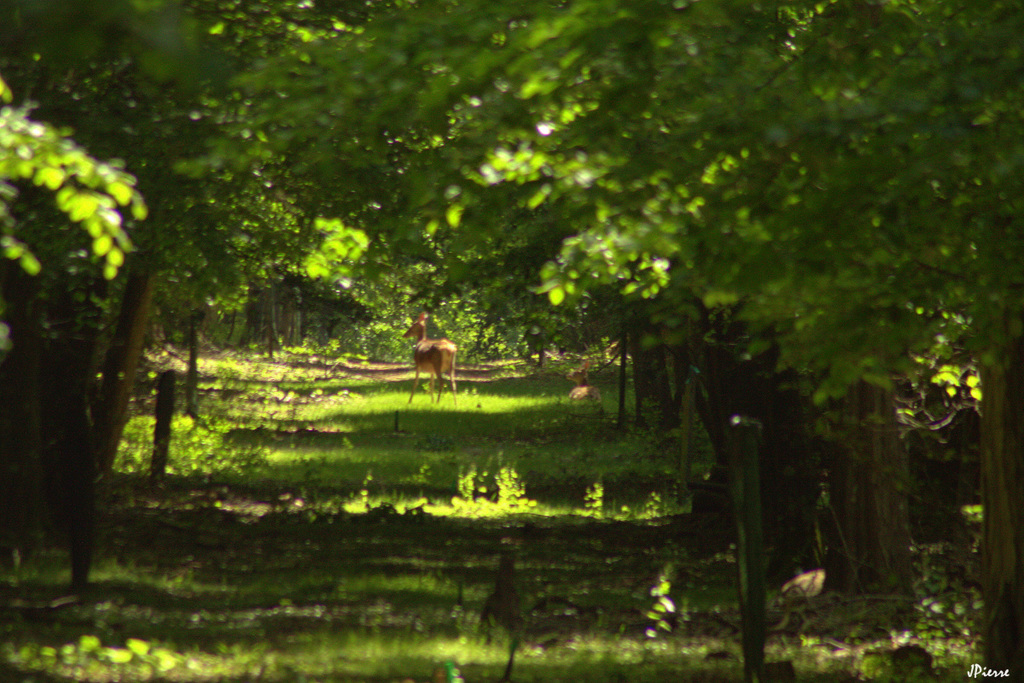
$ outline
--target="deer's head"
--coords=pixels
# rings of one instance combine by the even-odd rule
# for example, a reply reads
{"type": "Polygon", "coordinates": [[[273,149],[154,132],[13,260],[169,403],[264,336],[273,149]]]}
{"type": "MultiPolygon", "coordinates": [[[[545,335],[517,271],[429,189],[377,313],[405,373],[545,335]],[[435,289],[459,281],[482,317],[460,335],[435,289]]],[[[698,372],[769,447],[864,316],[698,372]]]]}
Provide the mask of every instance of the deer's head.
{"type": "Polygon", "coordinates": [[[425,337],[426,331],[425,323],[428,316],[426,312],[423,312],[402,337],[407,338],[413,338],[420,339],[425,337]]]}

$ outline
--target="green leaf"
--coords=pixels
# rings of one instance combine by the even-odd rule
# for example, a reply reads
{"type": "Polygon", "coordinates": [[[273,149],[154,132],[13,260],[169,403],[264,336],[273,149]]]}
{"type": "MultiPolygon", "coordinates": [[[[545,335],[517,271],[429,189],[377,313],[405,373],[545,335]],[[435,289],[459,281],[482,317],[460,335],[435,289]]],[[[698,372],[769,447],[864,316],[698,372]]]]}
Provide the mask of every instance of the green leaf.
{"type": "Polygon", "coordinates": [[[113,246],[113,241],[108,234],[101,235],[93,241],[93,250],[95,255],[102,256],[108,254],[113,246]]]}
{"type": "Polygon", "coordinates": [[[120,268],[124,264],[125,258],[124,251],[118,247],[112,246],[110,250],[106,255],[106,260],[108,264],[116,268],[120,268]]]}
{"type": "Polygon", "coordinates": [[[94,195],[87,193],[77,193],[69,200],[69,209],[68,214],[73,221],[82,222],[96,214],[100,207],[99,203],[94,195]]]}
{"type": "Polygon", "coordinates": [[[126,206],[130,204],[134,197],[133,189],[128,185],[122,182],[114,182],[107,186],[106,190],[115,200],[120,206],[126,206]]]}
{"type": "Polygon", "coordinates": [[[41,265],[37,258],[30,252],[24,244],[10,236],[2,236],[0,239],[0,245],[3,249],[3,256],[9,259],[19,261],[22,268],[28,275],[35,276],[41,271],[41,265]]]}
{"type": "Polygon", "coordinates": [[[460,223],[464,208],[464,207],[458,204],[450,205],[446,212],[446,219],[449,225],[453,228],[457,228],[460,223]]]}
{"type": "Polygon", "coordinates": [[[137,220],[144,220],[148,215],[148,208],[144,202],[140,200],[132,202],[131,209],[132,216],[137,220]]]}
{"type": "Polygon", "coordinates": [[[548,291],[548,298],[552,305],[558,306],[565,300],[565,290],[560,286],[556,286],[548,291]]]}
{"type": "Polygon", "coordinates": [[[19,258],[19,262],[23,270],[28,274],[32,276],[38,275],[41,270],[41,264],[35,256],[29,252],[25,251],[19,258]]]}
{"type": "Polygon", "coordinates": [[[100,649],[102,644],[100,639],[96,636],[92,635],[84,635],[80,637],[78,645],[79,650],[83,652],[94,652],[100,649]]]}
{"type": "Polygon", "coordinates": [[[550,184],[546,183],[528,200],[527,204],[528,208],[535,209],[543,203],[551,193],[551,188],[550,184]]]}
{"type": "Polygon", "coordinates": [[[36,185],[44,186],[51,190],[57,190],[63,183],[65,179],[65,173],[58,167],[49,166],[38,169],[33,180],[36,185]]]}
{"type": "Polygon", "coordinates": [[[739,297],[734,293],[721,290],[711,290],[702,297],[704,305],[710,308],[733,305],[739,301],[739,297]]]}
{"type": "Polygon", "coordinates": [[[174,652],[166,649],[160,648],[153,653],[157,659],[157,668],[162,672],[166,672],[177,666],[179,659],[178,655],[174,652]]]}

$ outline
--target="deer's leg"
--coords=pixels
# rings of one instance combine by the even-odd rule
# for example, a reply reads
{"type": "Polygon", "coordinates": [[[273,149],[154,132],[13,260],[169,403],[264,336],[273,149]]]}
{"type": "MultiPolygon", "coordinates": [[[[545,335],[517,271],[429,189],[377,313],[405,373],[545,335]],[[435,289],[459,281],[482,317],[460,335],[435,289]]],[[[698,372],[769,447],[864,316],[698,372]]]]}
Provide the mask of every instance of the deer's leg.
{"type": "Polygon", "coordinates": [[[452,354],[450,365],[450,382],[453,395],[453,405],[457,405],[456,389],[455,374],[455,356],[456,355],[452,354]]]}
{"type": "Polygon", "coordinates": [[[419,376],[419,368],[420,367],[416,366],[414,382],[412,389],[412,392],[410,396],[409,403],[411,403],[413,399],[418,382],[419,376]]]}
{"type": "Polygon", "coordinates": [[[441,393],[443,389],[443,376],[442,371],[441,358],[439,357],[433,359],[432,367],[431,382],[431,390],[433,393],[434,380],[437,379],[437,392],[436,399],[439,404],[440,401],[441,393]]]}

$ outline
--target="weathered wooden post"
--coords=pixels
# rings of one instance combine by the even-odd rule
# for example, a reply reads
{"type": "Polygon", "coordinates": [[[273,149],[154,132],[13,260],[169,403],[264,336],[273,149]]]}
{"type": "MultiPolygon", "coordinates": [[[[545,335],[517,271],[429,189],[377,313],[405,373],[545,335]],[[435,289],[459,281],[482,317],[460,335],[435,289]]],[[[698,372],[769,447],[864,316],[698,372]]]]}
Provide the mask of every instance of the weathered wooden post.
{"type": "Polygon", "coordinates": [[[731,497],[733,501],[738,533],[737,556],[745,682],[751,683],[764,681],[764,648],[766,637],[766,605],[765,562],[759,475],[758,443],[761,425],[757,421],[735,415],[731,420],[728,445],[728,459],[731,497]]]}

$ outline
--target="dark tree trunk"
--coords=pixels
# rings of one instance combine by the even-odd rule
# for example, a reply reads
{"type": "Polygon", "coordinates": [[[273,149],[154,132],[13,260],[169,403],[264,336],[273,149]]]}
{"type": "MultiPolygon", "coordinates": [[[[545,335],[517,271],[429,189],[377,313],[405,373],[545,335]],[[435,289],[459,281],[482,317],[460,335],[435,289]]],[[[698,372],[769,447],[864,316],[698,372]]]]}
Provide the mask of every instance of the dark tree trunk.
{"type": "Polygon", "coordinates": [[[3,542],[20,551],[29,550],[43,532],[49,530],[45,509],[67,541],[71,557],[71,584],[76,592],[86,588],[92,557],[95,511],[96,459],[89,407],[96,371],[95,355],[101,311],[95,302],[103,295],[104,281],[93,282],[91,286],[65,281],[55,287],[47,309],[37,282],[16,268],[7,269],[3,283],[7,309],[5,314],[15,346],[0,366],[0,392],[4,416],[0,421],[0,458],[5,474],[2,484],[4,506],[11,506],[12,513],[2,515],[3,542]],[[43,336],[43,322],[48,319],[47,334],[43,336]]]}
{"type": "MultiPolygon", "coordinates": [[[[982,366],[981,373],[982,386],[981,459],[982,499],[984,512],[982,556],[982,583],[984,602],[983,635],[985,664],[991,669],[1008,671],[1018,681],[1024,670],[1024,535],[1024,339],[1017,335],[1006,347],[998,361],[982,366]]],[[[1018,315],[1007,321],[1007,327],[1019,326],[1024,316],[1018,315]]]]}
{"type": "Polygon", "coordinates": [[[94,427],[96,435],[98,467],[101,473],[108,474],[112,468],[127,419],[127,413],[136,373],[141,356],[151,309],[152,295],[152,278],[147,275],[132,273],[127,278],[115,332],[107,350],[102,370],[102,381],[98,399],[93,408],[94,427]]]}
{"type": "Polygon", "coordinates": [[[173,370],[166,370],[160,375],[157,386],[157,394],[155,412],[154,445],[150,470],[151,479],[155,480],[164,476],[167,466],[172,429],[175,397],[175,374],[173,370]]]}
{"type": "Polygon", "coordinates": [[[803,395],[799,394],[796,372],[777,370],[777,351],[772,349],[754,357],[745,357],[747,338],[743,326],[730,320],[727,313],[706,311],[704,319],[692,329],[703,345],[701,379],[703,391],[696,391],[696,408],[714,449],[719,466],[725,466],[728,443],[727,431],[732,417],[738,415],[757,420],[762,425],[761,458],[761,497],[764,508],[765,535],[772,550],[769,556],[768,574],[776,578],[785,577],[797,564],[808,561],[813,544],[813,513],[819,493],[820,474],[819,449],[809,430],[803,395]]]}
{"type": "Polygon", "coordinates": [[[629,334],[625,328],[623,329],[620,341],[620,357],[618,387],[618,411],[617,426],[620,430],[625,427],[626,413],[627,368],[629,334]]]}
{"type": "Polygon", "coordinates": [[[668,361],[669,351],[665,344],[659,339],[651,343],[659,330],[648,325],[635,331],[630,337],[630,353],[633,359],[635,403],[635,423],[637,427],[655,429],[666,432],[676,427],[678,423],[678,403],[673,393],[668,361]]]}
{"type": "Polygon", "coordinates": [[[42,341],[39,321],[37,279],[26,274],[17,263],[7,260],[0,264],[0,287],[5,299],[4,317],[9,326],[11,349],[0,361],[0,546],[7,555],[2,560],[24,558],[30,555],[43,537],[45,502],[43,480],[41,429],[41,412],[39,379],[42,341]]]}
{"type": "Polygon", "coordinates": [[[892,393],[860,381],[844,399],[843,424],[837,431],[841,442],[835,445],[836,453],[831,471],[830,498],[835,517],[830,526],[836,533],[830,535],[826,565],[828,585],[849,594],[869,590],[909,591],[912,578],[910,525],[906,491],[909,483],[909,457],[899,438],[892,393]]]}
{"type": "Polygon", "coordinates": [[[228,330],[226,334],[226,340],[229,345],[234,335],[235,326],[237,315],[237,311],[232,311],[228,316],[228,330]]]}
{"type": "Polygon", "coordinates": [[[96,348],[102,312],[94,302],[100,300],[106,282],[95,281],[87,287],[68,286],[55,295],[50,313],[52,337],[45,349],[46,354],[41,368],[43,456],[51,507],[60,528],[67,534],[71,558],[71,582],[73,590],[80,591],[86,587],[92,560],[95,520],[95,484],[97,472],[95,445],[88,400],[94,386],[96,348]]]}
{"type": "Polygon", "coordinates": [[[249,286],[248,297],[245,307],[245,324],[240,341],[240,345],[256,344],[261,338],[264,332],[265,325],[264,306],[264,293],[254,286],[249,286]]]}
{"type": "Polygon", "coordinates": [[[72,387],[79,382],[68,382],[66,391],[60,392],[64,399],[63,407],[65,415],[59,420],[60,433],[53,443],[51,461],[58,463],[54,473],[55,478],[53,484],[54,506],[60,524],[65,527],[68,537],[71,565],[71,588],[78,593],[87,587],[92,561],[94,542],[96,509],[95,504],[95,483],[97,471],[92,443],[87,404],[84,395],[80,394],[72,387]]]}
{"type": "Polygon", "coordinates": [[[692,461],[690,449],[695,401],[696,378],[687,370],[686,377],[682,381],[682,392],[680,412],[680,435],[679,468],[681,480],[686,483],[690,481],[692,469],[692,461]]]}
{"type": "Polygon", "coordinates": [[[292,339],[294,319],[294,309],[292,299],[287,288],[282,288],[280,295],[280,301],[278,307],[278,333],[282,346],[286,346],[293,343],[292,339]]]}
{"type": "Polygon", "coordinates": [[[278,332],[276,302],[275,290],[272,283],[265,291],[265,307],[267,323],[267,334],[266,338],[268,357],[272,360],[277,346],[278,332]]]}
{"type": "Polygon", "coordinates": [[[189,353],[185,385],[185,396],[186,414],[197,420],[199,416],[198,397],[198,328],[205,316],[203,310],[197,310],[190,315],[188,326],[188,337],[187,341],[189,353]]]}

